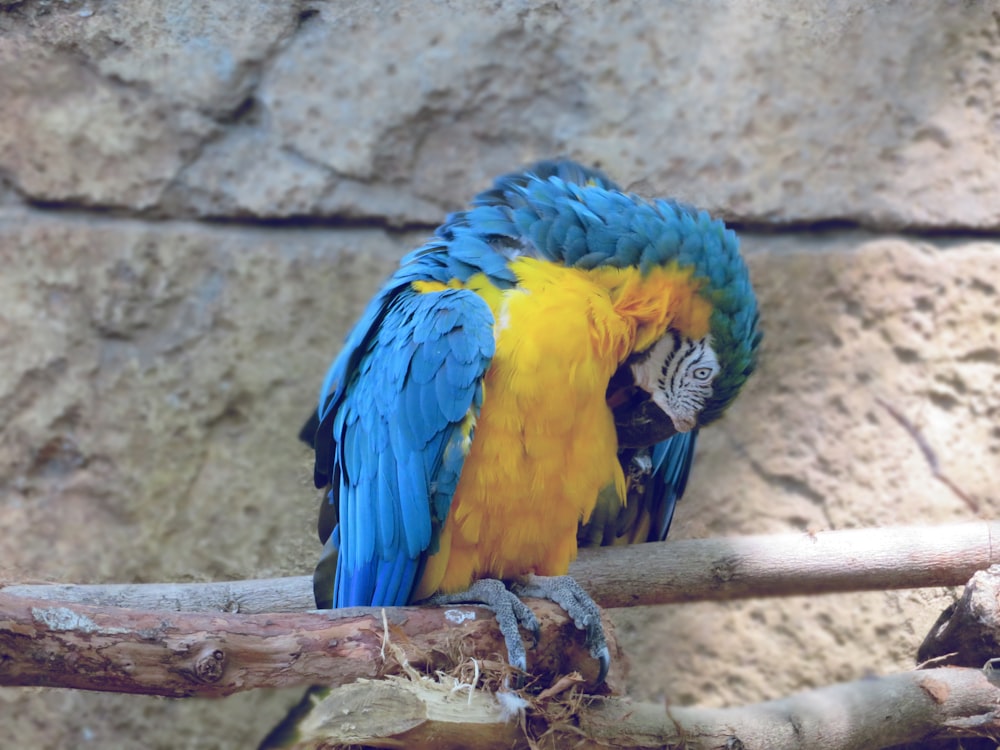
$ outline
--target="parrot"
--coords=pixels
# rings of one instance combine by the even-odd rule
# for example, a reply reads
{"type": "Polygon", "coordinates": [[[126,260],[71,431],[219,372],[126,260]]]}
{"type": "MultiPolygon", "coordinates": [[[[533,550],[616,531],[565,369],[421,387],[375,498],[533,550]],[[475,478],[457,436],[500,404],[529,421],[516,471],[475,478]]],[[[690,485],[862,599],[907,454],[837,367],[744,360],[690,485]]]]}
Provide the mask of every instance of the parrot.
{"type": "Polygon", "coordinates": [[[699,429],[721,417],[754,370],[761,335],[757,302],[736,234],[720,220],[676,200],[649,200],[623,191],[600,170],[566,160],[550,160],[499,177],[464,210],[449,214],[427,242],[407,255],[361,315],[323,381],[316,410],[299,435],[315,449],[314,484],[324,491],[317,530],[324,547],[313,578],[317,608],[479,603],[495,611],[512,666],[527,669],[519,625],[537,635],[538,621],[521,598],[542,596],[559,604],[582,630],[604,680],[610,660],[597,604],[567,572],[580,547],[658,541],[666,537],[677,501],[685,491],[699,429]]]}

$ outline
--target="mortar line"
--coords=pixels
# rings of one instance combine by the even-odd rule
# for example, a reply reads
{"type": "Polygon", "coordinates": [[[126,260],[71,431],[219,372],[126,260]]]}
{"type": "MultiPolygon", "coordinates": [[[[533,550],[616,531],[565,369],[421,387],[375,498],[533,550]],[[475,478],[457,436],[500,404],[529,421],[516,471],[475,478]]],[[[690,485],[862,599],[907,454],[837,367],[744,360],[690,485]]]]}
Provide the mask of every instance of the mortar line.
{"type": "MultiPolygon", "coordinates": [[[[81,221],[132,222],[154,225],[184,224],[198,226],[286,231],[376,229],[392,234],[419,232],[431,233],[440,224],[420,221],[402,222],[390,221],[381,216],[359,217],[300,215],[280,217],[242,216],[168,216],[116,207],[86,207],[56,202],[31,201],[0,205],[0,220],[17,217],[43,219],[62,218],[81,221]]],[[[853,234],[867,235],[873,238],[891,236],[904,239],[928,241],[957,240],[1000,240],[1000,226],[979,228],[962,226],[947,227],[878,225],[838,218],[767,223],[735,219],[726,221],[728,227],[743,236],[753,237],[809,235],[835,236],[853,234]]],[[[442,220],[449,210],[443,207],[441,213],[442,220]]]]}

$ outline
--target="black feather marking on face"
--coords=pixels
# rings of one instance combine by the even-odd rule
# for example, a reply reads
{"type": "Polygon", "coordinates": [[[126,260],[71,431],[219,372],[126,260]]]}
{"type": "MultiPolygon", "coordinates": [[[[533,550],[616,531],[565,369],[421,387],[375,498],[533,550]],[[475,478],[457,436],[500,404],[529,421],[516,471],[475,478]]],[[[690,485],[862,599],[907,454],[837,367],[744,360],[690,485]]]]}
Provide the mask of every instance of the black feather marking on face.
{"type": "Polygon", "coordinates": [[[713,392],[712,383],[719,371],[719,365],[711,344],[711,336],[696,340],[687,339],[674,330],[668,330],[667,334],[649,348],[646,359],[630,361],[636,386],[648,393],[654,403],[669,417],[677,431],[688,431],[698,426],[701,413],[713,392]],[[711,370],[708,377],[696,377],[695,372],[706,368],[711,370]]]}

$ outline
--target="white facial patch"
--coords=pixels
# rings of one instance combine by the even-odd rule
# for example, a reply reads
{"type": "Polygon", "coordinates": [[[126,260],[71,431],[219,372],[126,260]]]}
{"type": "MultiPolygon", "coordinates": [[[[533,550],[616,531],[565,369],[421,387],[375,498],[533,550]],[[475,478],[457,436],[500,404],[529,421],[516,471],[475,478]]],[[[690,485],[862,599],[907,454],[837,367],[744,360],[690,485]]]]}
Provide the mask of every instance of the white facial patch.
{"type": "Polygon", "coordinates": [[[645,358],[630,365],[636,385],[651,394],[653,402],[669,416],[678,432],[687,432],[697,426],[698,417],[713,390],[713,382],[720,369],[717,358],[712,348],[710,335],[698,340],[685,339],[677,331],[668,330],[666,334],[651,347],[645,358]]]}

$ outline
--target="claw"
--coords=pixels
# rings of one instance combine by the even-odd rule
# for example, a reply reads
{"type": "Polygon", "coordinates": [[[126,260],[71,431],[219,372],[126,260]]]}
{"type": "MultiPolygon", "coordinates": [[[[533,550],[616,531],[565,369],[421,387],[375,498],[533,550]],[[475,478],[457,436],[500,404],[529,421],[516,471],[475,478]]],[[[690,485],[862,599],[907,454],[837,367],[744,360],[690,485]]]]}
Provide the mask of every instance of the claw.
{"type": "Polygon", "coordinates": [[[600,609],[590,596],[574,579],[568,576],[556,576],[550,577],[529,575],[524,580],[514,584],[511,588],[520,596],[543,598],[552,601],[562,607],[573,621],[577,628],[586,631],[585,642],[592,657],[599,661],[598,684],[603,683],[610,667],[610,654],[602,625],[600,609]]]}
{"type": "Polygon", "coordinates": [[[599,662],[599,671],[597,679],[597,685],[603,684],[607,676],[610,666],[610,652],[606,645],[605,645],[596,656],[599,662]]]}

